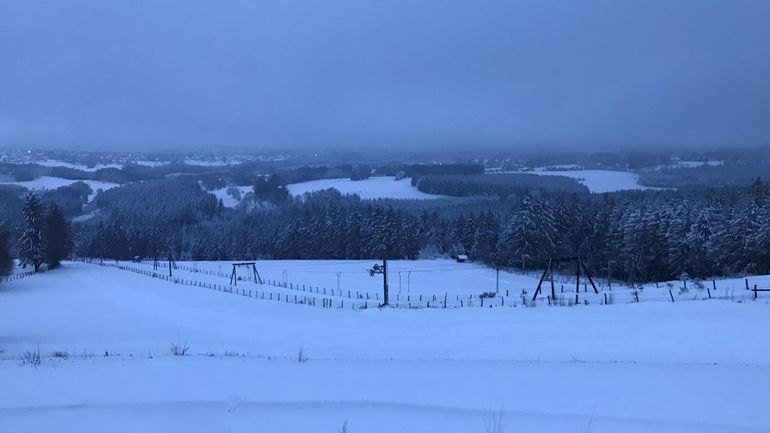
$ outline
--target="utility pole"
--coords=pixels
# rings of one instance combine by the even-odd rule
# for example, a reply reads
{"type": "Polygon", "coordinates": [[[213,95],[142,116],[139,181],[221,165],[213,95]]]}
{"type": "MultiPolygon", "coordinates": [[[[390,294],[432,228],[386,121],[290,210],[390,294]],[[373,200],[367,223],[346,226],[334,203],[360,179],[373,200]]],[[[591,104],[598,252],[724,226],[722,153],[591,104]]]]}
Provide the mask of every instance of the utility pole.
{"type": "Polygon", "coordinates": [[[169,266],[169,277],[172,277],[172,268],[175,267],[175,262],[173,258],[173,250],[171,241],[170,238],[167,242],[166,250],[169,266]]]}
{"type": "Polygon", "coordinates": [[[411,270],[407,272],[407,291],[409,294],[410,290],[411,272],[411,270]]]}
{"type": "Polygon", "coordinates": [[[383,302],[381,306],[389,306],[389,294],[387,278],[387,259],[383,259],[383,265],[375,264],[373,265],[372,269],[369,270],[370,276],[374,276],[376,274],[383,274],[383,302]]]}
{"type": "Polygon", "coordinates": [[[387,265],[387,259],[383,259],[383,289],[384,295],[383,297],[384,301],[384,305],[388,306],[389,300],[388,294],[387,265]]]}
{"type": "Polygon", "coordinates": [[[613,260],[609,260],[608,262],[607,273],[607,277],[608,287],[610,291],[612,290],[611,283],[611,265],[617,262],[613,260]]]}

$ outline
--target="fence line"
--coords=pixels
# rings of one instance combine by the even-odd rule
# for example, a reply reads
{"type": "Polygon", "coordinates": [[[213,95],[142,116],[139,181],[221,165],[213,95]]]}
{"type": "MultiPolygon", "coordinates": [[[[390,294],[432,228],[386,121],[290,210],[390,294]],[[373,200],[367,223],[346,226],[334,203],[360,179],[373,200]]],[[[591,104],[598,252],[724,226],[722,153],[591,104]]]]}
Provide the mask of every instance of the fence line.
{"type": "MultiPolygon", "coordinates": [[[[391,307],[410,309],[439,308],[461,308],[534,307],[538,305],[563,306],[588,305],[608,305],[618,303],[661,302],[676,302],[715,299],[742,300],[755,298],[756,292],[748,291],[749,284],[746,278],[747,294],[730,289],[721,292],[717,289],[716,281],[712,281],[712,287],[678,288],[674,297],[673,286],[668,285],[668,292],[651,293],[643,287],[629,290],[624,289],[606,290],[602,288],[599,294],[589,293],[587,287],[577,291],[566,289],[561,285],[555,297],[544,294],[533,300],[527,290],[515,291],[508,289],[498,292],[490,291],[479,294],[456,295],[451,299],[448,293],[438,294],[391,294],[391,307]]],[[[152,265],[154,261],[129,262],[101,261],[96,264],[124,270],[178,284],[204,288],[261,300],[291,303],[322,308],[353,309],[365,309],[380,306],[380,294],[366,291],[328,289],[317,286],[296,284],[292,282],[263,279],[263,284],[257,287],[269,286],[279,288],[290,293],[226,284],[220,284],[175,276],[170,276],[158,270],[143,269],[135,265],[152,265]]],[[[229,279],[231,274],[184,265],[177,265],[173,267],[182,271],[229,279]]],[[[251,276],[240,276],[237,281],[255,282],[251,276]]],[[[159,269],[168,269],[168,263],[158,262],[159,269]]],[[[81,261],[95,263],[90,258],[81,261]]]]}
{"type": "Polygon", "coordinates": [[[19,280],[30,276],[35,274],[34,270],[29,272],[17,273],[12,274],[8,276],[2,277],[0,277],[0,282],[9,282],[19,280]]]}

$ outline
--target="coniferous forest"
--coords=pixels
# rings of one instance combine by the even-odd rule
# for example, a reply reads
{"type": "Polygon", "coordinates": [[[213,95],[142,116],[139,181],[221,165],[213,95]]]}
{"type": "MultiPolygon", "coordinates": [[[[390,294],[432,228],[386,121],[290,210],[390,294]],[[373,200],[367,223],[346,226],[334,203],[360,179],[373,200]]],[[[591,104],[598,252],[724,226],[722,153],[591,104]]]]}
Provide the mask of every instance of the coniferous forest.
{"type": "Polygon", "coordinates": [[[305,259],[352,259],[373,258],[410,259],[462,253],[492,266],[529,269],[543,267],[550,258],[579,255],[598,272],[629,281],[665,280],[687,275],[698,278],[713,276],[770,272],[770,192],[766,183],[759,179],[752,186],[649,191],[631,191],[601,194],[541,191],[495,197],[451,198],[420,202],[396,200],[367,201],[332,190],[320,191],[296,198],[280,195],[278,201],[259,200],[235,209],[226,208],[192,180],[180,180],[138,184],[104,192],[96,200],[100,218],[77,226],[78,255],[126,259],[172,256],[191,260],[219,260],[244,258],[305,259]]]}
{"type": "MultiPolygon", "coordinates": [[[[296,167],[279,169],[246,164],[206,171],[193,167],[180,175],[170,176],[167,167],[141,169],[136,166],[95,171],[128,178],[121,186],[96,193],[83,181],[28,196],[24,189],[13,185],[0,186],[0,222],[0,257],[16,257],[36,270],[44,263],[52,269],[68,256],[126,259],[171,257],[191,260],[272,259],[409,259],[463,255],[490,266],[524,270],[543,269],[551,258],[579,256],[598,274],[633,282],[656,281],[690,276],[696,278],[770,272],[770,188],[760,176],[749,182],[737,177],[723,185],[708,184],[594,194],[574,179],[560,175],[542,176],[527,173],[484,175],[482,165],[471,163],[433,165],[391,163],[296,167]],[[366,179],[374,174],[397,176],[425,193],[442,196],[432,200],[363,199],[329,189],[298,196],[289,195],[287,184],[317,179],[336,178],[366,179]],[[237,182],[253,185],[245,190],[230,188],[241,202],[228,208],[211,191],[237,182]]],[[[706,165],[689,169],[671,169],[661,173],[683,179],[720,169],[706,165]]],[[[46,167],[31,165],[27,168],[45,173],[46,167]]],[[[724,173],[737,173],[735,166],[726,166],[724,173]]],[[[22,166],[9,166],[10,173],[22,166]]]]}

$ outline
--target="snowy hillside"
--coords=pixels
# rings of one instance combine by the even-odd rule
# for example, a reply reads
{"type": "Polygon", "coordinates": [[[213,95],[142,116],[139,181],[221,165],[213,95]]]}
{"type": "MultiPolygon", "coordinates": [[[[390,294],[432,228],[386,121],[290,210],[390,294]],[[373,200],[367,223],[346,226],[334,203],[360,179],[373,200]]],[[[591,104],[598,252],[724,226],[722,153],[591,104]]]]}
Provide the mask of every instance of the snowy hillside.
{"type": "Polygon", "coordinates": [[[436,199],[442,197],[438,195],[427,194],[420,191],[415,187],[411,185],[408,178],[396,182],[394,177],[373,177],[364,180],[356,181],[352,181],[349,179],[325,179],[293,184],[288,185],[289,192],[293,195],[301,195],[305,193],[331,188],[337,189],[341,194],[357,194],[363,199],[378,199],[382,198],[403,199],[436,199]]]}
{"type": "MultiPolygon", "coordinates": [[[[0,285],[0,384],[0,431],[179,431],[194,432],[225,431],[316,432],[340,431],[345,423],[349,432],[484,432],[484,421],[502,407],[506,432],[758,432],[770,429],[770,417],[758,399],[770,386],[767,338],[760,330],[770,325],[770,306],[765,299],[747,302],[717,300],[690,302],[655,302],[571,307],[349,310],[270,301],[181,284],[96,264],[67,263],[63,269],[0,285]],[[190,347],[186,356],[172,356],[172,343],[190,347]],[[43,359],[37,368],[31,362],[38,347],[43,359]]],[[[290,276],[299,275],[301,262],[286,263],[290,276]]],[[[241,290],[266,288],[244,280],[237,285],[241,290]]],[[[280,266],[259,266],[268,275],[280,266]]],[[[527,283],[506,275],[506,284],[527,283]]],[[[229,262],[221,264],[227,274],[229,262]]]]}

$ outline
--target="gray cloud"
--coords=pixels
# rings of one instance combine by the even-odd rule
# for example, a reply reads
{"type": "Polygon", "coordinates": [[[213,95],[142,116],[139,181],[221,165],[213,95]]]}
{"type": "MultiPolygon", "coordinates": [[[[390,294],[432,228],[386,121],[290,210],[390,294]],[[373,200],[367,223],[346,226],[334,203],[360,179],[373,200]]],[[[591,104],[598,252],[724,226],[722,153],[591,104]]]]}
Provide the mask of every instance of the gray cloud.
{"type": "Polygon", "coordinates": [[[229,1],[225,2],[127,0],[9,1],[0,2],[0,147],[163,148],[229,146],[250,148],[384,144],[408,146],[454,144],[514,145],[680,146],[770,144],[770,2],[745,0],[612,1],[408,0],[229,1]]]}

